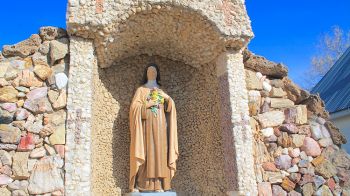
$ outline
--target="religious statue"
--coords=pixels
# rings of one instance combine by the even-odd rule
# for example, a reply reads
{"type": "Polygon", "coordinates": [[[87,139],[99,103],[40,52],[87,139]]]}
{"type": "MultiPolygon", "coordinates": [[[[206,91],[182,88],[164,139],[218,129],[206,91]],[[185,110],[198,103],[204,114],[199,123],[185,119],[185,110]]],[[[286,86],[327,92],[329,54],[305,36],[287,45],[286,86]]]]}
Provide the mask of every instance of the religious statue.
{"type": "Polygon", "coordinates": [[[177,126],[177,121],[175,104],[172,98],[160,89],[160,73],[157,64],[150,64],[145,69],[143,85],[138,88],[135,93],[131,104],[129,116],[131,137],[130,150],[130,172],[129,187],[132,192],[144,191],[151,192],[161,192],[171,190],[171,182],[176,170],[176,162],[179,154],[178,149],[177,126]]]}

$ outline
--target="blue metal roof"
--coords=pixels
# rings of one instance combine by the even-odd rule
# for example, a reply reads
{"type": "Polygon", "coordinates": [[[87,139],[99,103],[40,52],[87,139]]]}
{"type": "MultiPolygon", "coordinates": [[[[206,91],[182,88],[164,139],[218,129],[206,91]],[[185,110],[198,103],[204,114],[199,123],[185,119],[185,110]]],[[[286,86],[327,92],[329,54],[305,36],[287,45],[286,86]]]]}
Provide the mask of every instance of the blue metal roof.
{"type": "Polygon", "coordinates": [[[344,53],[336,62],[321,80],[317,84],[311,91],[313,93],[319,93],[321,98],[324,100],[327,110],[332,113],[346,109],[350,108],[350,46],[344,53]]]}

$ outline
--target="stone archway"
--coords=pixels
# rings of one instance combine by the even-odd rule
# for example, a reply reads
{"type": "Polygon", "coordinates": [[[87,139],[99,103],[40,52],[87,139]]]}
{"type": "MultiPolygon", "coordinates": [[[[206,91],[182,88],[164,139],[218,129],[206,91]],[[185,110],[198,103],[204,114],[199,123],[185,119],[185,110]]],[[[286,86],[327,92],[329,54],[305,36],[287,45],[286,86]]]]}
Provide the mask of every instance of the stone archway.
{"type": "MultiPolygon", "coordinates": [[[[249,40],[251,34],[242,34],[246,29],[236,29],[237,36],[226,30],[236,23],[227,23],[227,28],[214,20],[212,7],[206,8],[198,7],[194,9],[192,4],[187,6],[156,2],[145,4],[145,8],[123,8],[122,21],[103,22],[99,25],[87,26],[78,22],[71,22],[69,27],[71,35],[71,66],[70,75],[71,81],[68,92],[68,118],[66,171],[66,193],[78,194],[87,193],[110,195],[125,193],[128,174],[128,106],[134,91],[138,85],[143,66],[153,59],[159,63],[164,73],[164,88],[174,97],[179,109],[180,151],[182,158],[179,162],[179,171],[174,180],[174,188],[180,193],[186,195],[200,194],[209,195],[231,194],[237,191],[241,193],[257,193],[253,170],[252,145],[252,136],[248,120],[248,110],[247,95],[245,87],[243,61],[241,50],[249,40]],[[192,99],[193,105],[189,105],[186,98],[192,99]],[[86,156],[81,158],[83,151],[86,156]]],[[[220,2],[224,6],[226,1],[220,2]]],[[[112,12],[109,8],[105,12],[112,12]]],[[[214,1],[208,4],[218,3],[214,1]]]]}

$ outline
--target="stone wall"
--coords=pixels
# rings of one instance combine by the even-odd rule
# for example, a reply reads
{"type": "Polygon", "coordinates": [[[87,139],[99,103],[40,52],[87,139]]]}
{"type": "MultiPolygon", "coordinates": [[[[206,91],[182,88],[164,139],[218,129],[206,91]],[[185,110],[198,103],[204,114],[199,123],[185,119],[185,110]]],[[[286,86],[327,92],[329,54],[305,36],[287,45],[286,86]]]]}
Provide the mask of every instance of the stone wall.
{"type": "Polygon", "coordinates": [[[237,87],[244,84],[238,80],[244,76],[240,68],[241,53],[232,54],[235,58],[225,64],[227,73],[220,78],[222,70],[217,67],[220,63],[212,62],[196,67],[181,62],[158,56],[140,55],[120,61],[107,68],[100,68],[97,63],[92,40],[73,36],[68,38],[65,30],[53,27],[44,27],[28,39],[11,46],[4,46],[0,56],[0,195],[88,195],[92,193],[96,195],[119,195],[127,191],[129,148],[128,114],[130,101],[141,79],[144,67],[149,62],[154,61],[160,65],[163,87],[175,100],[178,112],[179,143],[180,155],[177,172],[173,182],[174,189],[181,195],[224,195],[227,190],[241,189],[245,191],[255,184],[249,177],[255,177],[260,195],[350,195],[350,156],[338,147],[346,142],[345,138],[329,120],[322,101],[318,96],[312,95],[296,86],[287,76],[288,71],[283,65],[271,62],[246,50],[243,57],[245,70],[247,93],[237,87]],[[250,142],[251,128],[246,123],[246,94],[248,94],[250,121],[254,136],[254,174],[249,162],[243,165],[244,160],[249,160],[249,148],[242,141],[250,142]],[[227,119],[231,127],[224,133],[219,125],[224,125],[227,119]],[[66,107],[68,72],[69,78],[67,108],[66,107]],[[233,107],[227,113],[222,108],[226,106],[233,107]],[[232,118],[221,118],[222,114],[229,114],[232,118]],[[227,99],[218,92],[232,95],[227,99]],[[224,136],[232,131],[229,139],[224,136]],[[239,169],[235,175],[234,169],[239,169]],[[70,58],[68,42],[70,46],[70,58]],[[227,145],[232,151],[228,151],[227,145]],[[245,156],[242,152],[248,152],[245,156]]]}
{"type": "Polygon", "coordinates": [[[220,121],[218,104],[219,100],[215,63],[208,64],[199,69],[192,67],[181,62],[171,60],[157,56],[153,57],[142,55],[119,62],[108,68],[94,68],[94,95],[92,135],[93,179],[93,191],[95,195],[119,195],[128,191],[129,162],[129,121],[128,117],[130,103],[136,88],[140,86],[145,67],[148,63],[154,60],[160,68],[162,88],[174,99],[177,108],[179,145],[180,157],[177,164],[177,171],[172,184],[177,193],[181,195],[223,195],[227,190],[224,173],[224,162],[221,129],[218,125],[220,121]]]}
{"type": "Polygon", "coordinates": [[[269,61],[263,57],[255,55],[248,51],[245,51],[244,63],[246,70],[246,78],[249,100],[249,109],[251,117],[251,125],[254,129],[255,147],[255,168],[256,178],[260,195],[303,195],[307,196],[316,195],[350,195],[350,156],[344,151],[338,148],[347,141],[339,131],[329,120],[322,101],[318,96],[312,95],[296,86],[287,76],[287,69],[281,64],[277,64],[269,61]]]}
{"type": "Polygon", "coordinates": [[[68,49],[69,41],[66,30],[54,27],[41,27],[38,35],[34,34],[28,39],[11,46],[5,45],[2,51],[2,57],[0,61],[0,187],[0,195],[4,196],[45,195],[64,195],[64,173],[63,169],[65,152],[66,112],[66,89],[68,80],[67,76],[69,60],[68,49]]]}

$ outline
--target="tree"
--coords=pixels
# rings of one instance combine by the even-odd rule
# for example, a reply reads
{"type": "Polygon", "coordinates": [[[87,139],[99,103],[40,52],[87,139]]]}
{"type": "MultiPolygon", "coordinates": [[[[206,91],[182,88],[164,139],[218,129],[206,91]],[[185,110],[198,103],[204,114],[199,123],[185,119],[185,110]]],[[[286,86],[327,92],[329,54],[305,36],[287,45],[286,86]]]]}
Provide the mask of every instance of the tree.
{"type": "Polygon", "coordinates": [[[341,56],[350,45],[350,30],[346,32],[338,26],[333,26],[331,32],[332,33],[326,33],[322,35],[316,47],[318,51],[316,55],[311,58],[311,65],[305,76],[305,88],[311,90],[317,83],[328,71],[341,56]]]}

